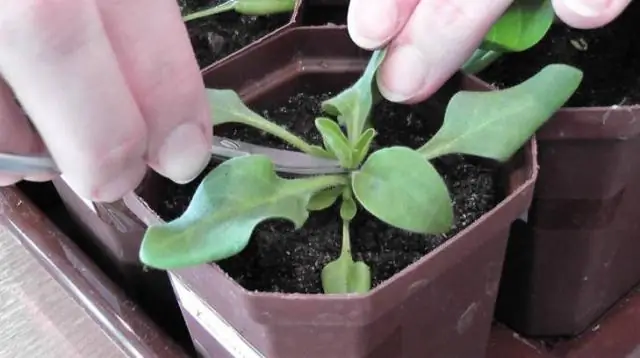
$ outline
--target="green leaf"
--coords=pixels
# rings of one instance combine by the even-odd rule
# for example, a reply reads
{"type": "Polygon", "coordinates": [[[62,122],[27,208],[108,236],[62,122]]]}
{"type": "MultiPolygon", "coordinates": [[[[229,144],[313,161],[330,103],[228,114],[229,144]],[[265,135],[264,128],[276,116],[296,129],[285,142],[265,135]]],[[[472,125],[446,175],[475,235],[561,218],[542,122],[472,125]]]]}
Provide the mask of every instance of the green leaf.
{"type": "Polygon", "coordinates": [[[366,125],[369,114],[374,103],[373,90],[375,74],[379,66],[382,62],[386,53],[386,49],[377,50],[373,53],[365,70],[361,77],[350,87],[346,89],[333,98],[327,100],[322,103],[322,110],[326,113],[331,115],[337,117],[340,124],[346,126],[349,140],[354,143],[358,140],[366,125]]]}
{"type": "Polygon", "coordinates": [[[366,210],[388,224],[408,231],[426,234],[431,233],[443,233],[449,231],[453,222],[453,208],[446,184],[434,167],[417,152],[409,148],[396,146],[382,149],[375,152],[368,158],[360,169],[352,173],[351,181],[354,194],[358,200],[366,210]]]}
{"type": "Polygon", "coordinates": [[[342,236],[342,245],[340,257],[336,260],[329,263],[324,267],[321,273],[321,280],[324,292],[328,294],[357,293],[367,293],[371,288],[371,274],[370,269],[363,261],[355,262],[351,256],[350,243],[350,239],[348,222],[343,222],[342,236]]]}
{"type": "Polygon", "coordinates": [[[245,105],[240,97],[235,91],[226,89],[207,89],[206,91],[211,109],[212,121],[214,126],[226,123],[237,123],[247,125],[263,131],[281,139],[289,143],[302,151],[311,155],[322,156],[317,146],[312,146],[299,137],[295,135],[283,128],[273,123],[251,110],[245,105]]]}
{"type": "Polygon", "coordinates": [[[277,176],[272,163],[266,155],[252,155],[230,159],[208,174],[198,187],[192,200],[183,215],[171,222],[150,226],[145,233],[140,251],[140,259],[143,264],[159,269],[169,269],[197,265],[228,258],[239,253],[246,247],[256,225],[267,219],[285,219],[291,221],[296,229],[302,227],[308,216],[307,206],[312,195],[320,190],[330,187],[343,185],[347,183],[345,176],[319,176],[296,179],[284,179],[277,176]]]}
{"type": "Polygon", "coordinates": [[[373,128],[369,128],[362,134],[356,143],[354,147],[354,157],[353,162],[354,166],[359,166],[366,157],[369,152],[371,144],[377,133],[373,128]]]}
{"type": "Polygon", "coordinates": [[[315,125],[322,136],[324,144],[328,151],[334,154],[340,163],[345,168],[350,168],[352,165],[352,159],[353,155],[351,147],[346,137],[337,123],[329,118],[320,117],[315,119],[315,125]]]}
{"type": "Polygon", "coordinates": [[[230,0],[219,4],[202,10],[197,11],[187,15],[183,16],[183,21],[187,22],[206,17],[212,16],[218,14],[235,10],[238,1],[234,0],[230,0]]]}
{"type": "Polygon", "coordinates": [[[354,218],[357,212],[357,206],[353,197],[350,187],[346,186],[343,191],[342,201],[340,211],[340,215],[343,221],[349,222],[354,218]]]}
{"type": "Polygon", "coordinates": [[[550,0],[515,0],[507,10],[490,29],[485,38],[481,47],[487,50],[493,50],[501,52],[518,52],[526,50],[538,43],[545,35],[548,31],[553,23],[555,17],[555,13],[550,0]]]}
{"type": "Polygon", "coordinates": [[[343,192],[343,188],[339,186],[322,190],[314,194],[307,205],[307,209],[310,211],[318,211],[323,210],[329,207],[334,204],[337,199],[343,192]]]}
{"type": "Polygon", "coordinates": [[[504,90],[485,92],[476,92],[462,91],[453,96],[448,105],[442,127],[425,145],[418,149],[428,160],[443,155],[456,153],[479,156],[503,162],[509,159],[535,132],[543,124],[569,99],[578,87],[583,77],[581,70],[560,63],[547,66],[535,75],[519,85],[504,90]]]}
{"type": "Polygon", "coordinates": [[[368,292],[371,288],[371,275],[370,268],[363,261],[354,262],[349,256],[340,256],[337,260],[330,262],[322,269],[321,276],[321,280],[323,287],[323,291],[327,294],[362,293],[368,292]]]}

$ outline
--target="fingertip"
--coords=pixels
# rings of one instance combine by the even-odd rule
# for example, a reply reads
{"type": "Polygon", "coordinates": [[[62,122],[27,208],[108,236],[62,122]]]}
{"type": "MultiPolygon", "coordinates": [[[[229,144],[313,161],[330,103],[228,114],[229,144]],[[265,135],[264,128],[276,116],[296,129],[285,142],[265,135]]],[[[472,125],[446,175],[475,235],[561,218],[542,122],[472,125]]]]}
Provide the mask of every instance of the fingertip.
{"type": "Polygon", "coordinates": [[[117,176],[97,187],[89,194],[88,198],[95,202],[113,202],[118,200],[128,193],[134,190],[141,182],[144,178],[147,167],[141,160],[140,162],[127,168],[126,170],[119,172],[117,176]]]}
{"type": "Polygon", "coordinates": [[[348,32],[353,42],[363,49],[372,50],[382,47],[394,37],[399,32],[415,6],[410,4],[415,3],[419,0],[378,0],[374,1],[368,0],[352,0],[349,4],[348,14],[347,18],[348,32]]]}
{"type": "Polygon", "coordinates": [[[212,136],[210,126],[204,126],[197,123],[189,122],[180,125],[169,134],[160,148],[157,155],[157,160],[151,166],[160,174],[179,184],[184,184],[193,180],[203,171],[210,161],[211,155],[212,136]]]}
{"type": "Polygon", "coordinates": [[[557,16],[565,23],[573,28],[582,29],[591,29],[601,27],[609,23],[622,13],[626,7],[630,4],[631,0],[551,0],[557,16]]]}
{"type": "Polygon", "coordinates": [[[431,65],[430,59],[422,53],[418,47],[409,44],[405,45],[395,46],[388,49],[388,53],[377,74],[377,82],[380,93],[383,97],[392,102],[398,103],[411,104],[419,102],[430,96],[439,86],[437,82],[441,76],[442,70],[431,65]]]}

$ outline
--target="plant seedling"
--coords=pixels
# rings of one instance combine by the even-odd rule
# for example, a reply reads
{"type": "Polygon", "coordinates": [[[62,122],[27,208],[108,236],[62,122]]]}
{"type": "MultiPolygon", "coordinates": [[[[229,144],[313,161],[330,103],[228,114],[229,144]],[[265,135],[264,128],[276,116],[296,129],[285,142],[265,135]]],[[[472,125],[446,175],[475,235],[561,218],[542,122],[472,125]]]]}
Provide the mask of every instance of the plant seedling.
{"type": "Polygon", "coordinates": [[[183,21],[187,22],[190,21],[218,14],[225,12],[234,11],[240,14],[257,16],[264,15],[271,15],[279,13],[293,12],[295,5],[295,0],[227,0],[209,8],[194,12],[183,17],[183,21]]]}
{"type": "Polygon", "coordinates": [[[374,52],[363,74],[357,82],[336,96],[322,103],[321,107],[326,116],[315,119],[315,124],[323,139],[323,147],[311,145],[296,135],[262,117],[245,106],[238,95],[230,90],[210,89],[208,93],[212,108],[214,125],[231,122],[250,125],[290,143],[300,150],[313,155],[336,158],[348,170],[348,174],[324,175],[287,179],[278,176],[271,161],[266,156],[253,155],[227,160],[209,173],[200,184],[185,213],[173,221],[149,227],[145,234],[139,257],[145,265],[161,269],[170,269],[219,261],[238,254],[246,247],[257,224],[268,219],[287,219],[297,229],[305,223],[311,211],[327,209],[341,197],[340,218],[343,224],[342,250],[339,257],[324,267],[321,276],[324,293],[362,293],[371,290],[371,273],[366,263],[354,261],[351,252],[349,224],[356,214],[359,205],[385,223],[410,232],[425,234],[445,233],[451,229],[454,218],[452,201],[445,182],[430,162],[434,158],[453,153],[469,154],[505,163],[569,98],[582,81],[582,71],[559,63],[550,65],[519,85],[503,90],[487,92],[461,91],[452,97],[447,107],[442,128],[426,143],[417,149],[400,146],[383,148],[368,154],[376,132],[369,121],[369,115],[376,98],[374,82],[375,74],[386,53],[382,50],[374,52]]]}
{"type": "Polygon", "coordinates": [[[505,53],[512,52],[522,52],[532,47],[542,40],[553,24],[555,16],[551,0],[515,0],[507,10],[492,26],[480,46],[462,67],[463,71],[470,74],[478,73],[495,61],[505,53]]]}

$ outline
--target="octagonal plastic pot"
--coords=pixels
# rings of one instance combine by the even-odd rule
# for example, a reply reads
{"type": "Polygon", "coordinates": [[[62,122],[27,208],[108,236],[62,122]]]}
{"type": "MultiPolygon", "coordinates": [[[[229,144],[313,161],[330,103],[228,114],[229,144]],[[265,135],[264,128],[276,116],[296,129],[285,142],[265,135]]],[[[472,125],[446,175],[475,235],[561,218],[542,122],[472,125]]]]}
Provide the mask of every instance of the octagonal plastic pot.
{"type": "MultiPolygon", "coordinates": [[[[437,358],[482,358],[485,353],[510,225],[529,205],[537,172],[534,141],[530,141],[501,171],[502,194],[500,203],[454,237],[364,295],[334,295],[269,293],[245,290],[215,264],[205,265],[172,271],[170,277],[196,348],[203,357],[336,358],[411,358],[427,356],[437,358]]],[[[204,74],[207,87],[235,89],[251,107],[279,103],[302,90],[331,91],[343,89],[358,78],[369,56],[350,41],[346,28],[332,26],[292,29],[253,47],[234,59],[204,74]]],[[[124,199],[126,206],[147,225],[163,221],[151,208],[166,200],[169,182],[151,171],[139,189],[124,199]]],[[[446,100],[437,95],[422,107],[431,114],[435,124],[441,121],[446,100]]],[[[478,85],[463,76],[456,76],[445,87],[477,89],[478,85]]]]}
{"type": "MultiPolygon", "coordinates": [[[[611,99],[613,105],[598,107],[568,107],[562,109],[536,133],[539,147],[540,174],[527,224],[519,225],[516,235],[510,240],[496,313],[499,319],[523,334],[534,336],[573,336],[583,331],[640,281],[640,137],[639,104],[611,99]]],[[[639,50],[632,37],[618,37],[627,28],[636,28],[640,13],[639,4],[632,4],[616,22],[601,29],[590,31],[571,30],[562,25],[556,25],[545,40],[526,53],[509,55],[478,75],[482,78],[489,78],[497,82],[516,81],[516,77],[538,70],[541,64],[561,58],[586,65],[580,102],[592,101],[595,86],[604,87],[599,90],[610,98],[610,86],[623,86],[610,79],[613,73],[626,73],[622,66],[633,66],[640,58],[639,50]],[[604,54],[609,68],[593,67],[591,58],[604,58],[597,54],[604,54]],[[611,85],[606,88],[595,82],[607,81],[611,85]],[[613,61],[612,55],[623,59],[625,63],[613,61]],[[615,37],[618,48],[609,42],[615,37]]],[[[629,92],[634,91],[638,84],[633,76],[627,84],[629,92]]]]}
{"type": "MultiPolygon", "coordinates": [[[[219,63],[230,60],[243,48],[252,44],[265,40],[278,33],[297,24],[300,17],[300,7],[303,0],[296,0],[295,9],[290,13],[282,13],[265,16],[251,16],[239,14],[232,11],[189,21],[186,25],[192,46],[195,52],[200,68],[214,67],[219,63]]],[[[178,0],[179,4],[184,15],[209,7],[222,2],[218,0],[178,0]]]]}

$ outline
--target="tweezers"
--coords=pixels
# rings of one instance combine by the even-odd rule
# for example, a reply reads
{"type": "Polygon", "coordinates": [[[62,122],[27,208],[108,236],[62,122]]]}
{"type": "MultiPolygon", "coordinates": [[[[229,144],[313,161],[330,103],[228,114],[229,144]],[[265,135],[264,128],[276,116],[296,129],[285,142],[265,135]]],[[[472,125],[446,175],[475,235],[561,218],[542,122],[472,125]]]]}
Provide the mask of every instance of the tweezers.
{"type": "MultiPolygon", "coordinates": [[[[283,150],[243,142],[222,137],[214,136],[211,153],[213,158],[221,161],[240,156],[261,154],[271,158],[277,172],[305,175],[332,174],[343,173],[347,171],[342,168],[337,160],[328,159],[315,157],[302,152],[283,150]]],[[[45,155],[21,155],[6,153],[0,153],[0,172],[16,174],[27,176],[42,173],[56,173],[60,172],[52,157],[45,155]]]]}

